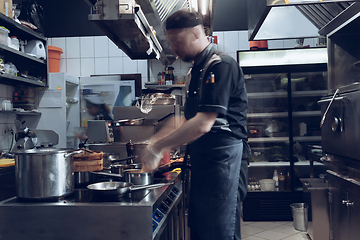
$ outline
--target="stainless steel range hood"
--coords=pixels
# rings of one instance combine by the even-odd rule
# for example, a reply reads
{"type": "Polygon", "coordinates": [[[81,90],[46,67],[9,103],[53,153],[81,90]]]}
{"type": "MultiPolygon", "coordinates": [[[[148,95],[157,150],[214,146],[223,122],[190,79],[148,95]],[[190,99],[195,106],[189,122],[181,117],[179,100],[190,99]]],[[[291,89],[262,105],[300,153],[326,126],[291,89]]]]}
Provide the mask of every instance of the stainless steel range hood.
{"type": "Polygon", "coordinates": [[[172,53],[170,45],[166,39],[164,21],[174,12],[180,9],[194,9],[202,13],[204,17],[204,26],[210,36],[212,34],[212,30],[215,0],[135,0],[119,0],[85,0],[91,7],[91,12],[88,17],[90,21],[100,28],[110,39],[132,59],[159,59],[163,65],[170,65],[176,60],[176,56],[172,53]]]}
{"type": "Polygon", "coordinates": [[[249,40],[261,40],[284,39],[290,39],[316,37],[321,36],[318,31],[326,25],[356,1],[332,0],[247,0],[248,14],[248,24],[249,40]]]}

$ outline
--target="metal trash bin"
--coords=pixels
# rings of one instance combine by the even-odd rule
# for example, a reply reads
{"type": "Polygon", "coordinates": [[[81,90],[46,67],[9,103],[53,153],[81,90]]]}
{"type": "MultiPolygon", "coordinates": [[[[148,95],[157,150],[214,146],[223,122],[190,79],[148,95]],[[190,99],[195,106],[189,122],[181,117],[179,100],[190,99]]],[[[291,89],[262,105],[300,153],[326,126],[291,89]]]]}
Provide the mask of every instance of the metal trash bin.
{"type": "Polygon", "coordinates": [[[308,205],[304,203],[294,203],[290,205],[291,209],[292,209],[293,221],[295,229],[299,231],[305,232],[307,231],[308,223],[308,205]]]}

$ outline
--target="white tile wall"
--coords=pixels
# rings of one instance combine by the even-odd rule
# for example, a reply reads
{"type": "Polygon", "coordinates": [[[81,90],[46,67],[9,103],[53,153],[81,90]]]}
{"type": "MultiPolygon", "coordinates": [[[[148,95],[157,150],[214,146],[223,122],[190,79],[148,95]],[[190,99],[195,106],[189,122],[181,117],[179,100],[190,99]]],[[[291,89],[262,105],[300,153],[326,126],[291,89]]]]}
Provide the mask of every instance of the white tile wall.
{"type": "Polygon", "coordinates": [[[65,52],[66,58],[71,59],[76,59],[80,58],[80,37],[66,37],[65,40],[65,51],[63,50],[65,52]]]}
{"type": "Polygon", "coordinates": [[[95,58],[93,57],[89,57],[85,58],[81,58],[80,62],[81,66],[80,71],[80,75],[84,76],[88,76],[96,74],[95,73],[95,58]]]}
{"type": "Polygon", "coordinates": [[[110,57],[109,60],[109,74],[120,74],[124,72],[123,63],[123,57],[119,56],[120,57],[110,57]]]}
{"type": "Polygon", "coordinates": [[[224,50],[222,50],[226,53],[231,54],[239,50],[239,32],[237,31],[227,31],[225,32],[224,33],[224,50]]]}
{"type": "Polygon", "coordinates": [[[94,37],[81,37],[80,40],[80,57],[83,58],[94,58],[95,56],[95,50],[94,37]]]}
{"type": "Polygon", "coordinates": [[[71,75],[76,76],[81,76],[80,70],[81,68],[81,59],[79,58],[67,58],[66,61],[66,72],[71,75]]]}
{"type": "Polygon", "coordinates": [[[98,58],[104,58],[109,57],[109,39],[105,36],[97,36],[94,38],[95,48],[95,57],[98,58]]]}
{"type": "MultiPolygon", "coordinates": [[[[142,73],[143,84],[149,80],[156,79],[158,72],[166,71],[164,67],[158,60],[132,60],[108,38],[104,36],[82,37],[56,38],[49,39],[49,45],[56,46],[62,48],[64,53],[61,55],[60,68],[60,72],[65,72],[77,76],[89,76],[95,74],[125,74],[142,73]],[[150,69],[150,74],[148,77],[148,64],[150,69]]],[[[218,49],[227,53],[237,60],[236,51],[249,49],[248,31],[217,31],[212,34],[218,38],[218,49]]],[[[274,49],[293,48],[296,43],[294,38],[290,40],[274,40],[268,41],[269,49],[274,49]]],[[[176,60],[173,64],[175,75],[181,76],[186,74],[191,64],[176,60]]],[[[316,39],[305,39],[304,45],[309,45],[315,48],[317,42],[316,39]]]]}

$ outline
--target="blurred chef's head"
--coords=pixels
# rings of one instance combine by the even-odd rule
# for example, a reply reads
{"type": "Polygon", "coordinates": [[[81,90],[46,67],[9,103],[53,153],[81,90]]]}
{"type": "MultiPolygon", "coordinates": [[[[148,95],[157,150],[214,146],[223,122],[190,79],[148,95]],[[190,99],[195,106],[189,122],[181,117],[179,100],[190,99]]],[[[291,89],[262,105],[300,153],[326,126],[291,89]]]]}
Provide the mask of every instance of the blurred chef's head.
{"type": "Polygon", "coordinates": [[[202,16],[197,12],[192,12],[184,10],[179,10],[170,16],[166,21],[166,30],[167,38],[169,39],[173,53],[177,55],[180,59],[186,62],[190,62],[196,59],[196,58],[206,47],[209,43],[205,34],[204,28],[202,20],[202,16]]]}
{"type": "Polygon", "coordinates": [[[87,110],[90,115],[95,116],[99,114],[99,112],[104,112],[108,114],[110,113],[110,109],[101,97],[97,95],[91,95],[93,96],[89,96],[85,97],[87,110]]]}

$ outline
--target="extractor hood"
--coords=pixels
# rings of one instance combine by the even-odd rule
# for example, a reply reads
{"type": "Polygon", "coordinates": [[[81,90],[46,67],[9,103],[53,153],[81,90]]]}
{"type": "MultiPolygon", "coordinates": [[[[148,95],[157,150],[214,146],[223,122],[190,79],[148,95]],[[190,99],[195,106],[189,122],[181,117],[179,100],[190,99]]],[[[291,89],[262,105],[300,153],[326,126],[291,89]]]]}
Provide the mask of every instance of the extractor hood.
{"type": "Polygon", "coordinates": [[[198,11],[203,14],[204,24],[208,34],[211,35],[213,27],[213,20],[215,0],[122,0],[85,0],[91,7],[91,12],[88,17],[90,21],[100,28],[110,39],[132,59],[159,59],[163,65],[170,65],[176,60],[176,56],[172,53],[170,44],[166,38],[165,31],[165,21],[175,11],[182,9],[190,10],[190,9],[198,11]]]}
{"type": "Polygon", "coordinates": [[[247,0],[248,16],[248,24],[249,40],[295,39],[300,38],[320,37],[319,30],[329,23],[332,20],[356,1],[332,0],[247,0]]]}

